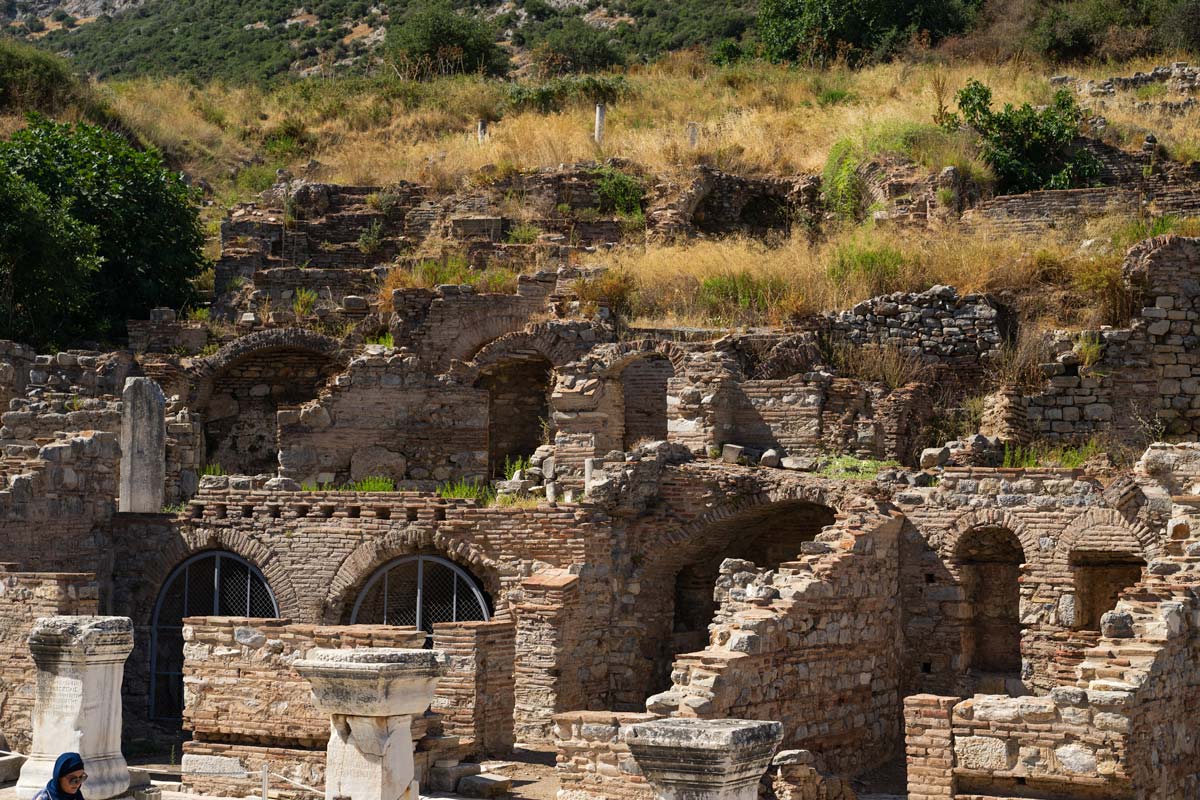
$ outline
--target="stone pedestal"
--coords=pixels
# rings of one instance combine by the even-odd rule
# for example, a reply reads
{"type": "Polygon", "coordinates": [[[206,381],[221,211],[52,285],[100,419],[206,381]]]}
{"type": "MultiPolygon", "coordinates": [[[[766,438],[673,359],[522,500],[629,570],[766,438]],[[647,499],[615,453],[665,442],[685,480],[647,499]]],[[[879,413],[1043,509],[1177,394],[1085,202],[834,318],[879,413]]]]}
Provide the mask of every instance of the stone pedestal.
{"type": "Polygon", "coordinates": [[[121,693],[124,664],[133,647],[133,630],[130,618],[65,616],[38,619],[29,638],[29,647],[37,669],[35,706],[32,717],[32,740],[30,756],[22,768],[17,788],[20,799],[30,798],[50,780],[57,757],[64,752],[78,752],[84,760],[88,778],[84,791],[89,800],[103,800],[124,794],[130,783],[129,769],[121,751],[122,714],[121,693]]]}
{"type": "Polygon", "coordinates": [[[122,395],[121,459],[119,482],[119,511],[133,513],[158,513],[163,509],[165,493],[165,448],[166,442],[165,399],[161,388],[151,378],[135,377],[126,380],[122,395]]]}
{"type": "Polygon", "coordinates": [[[659,800],[757,800],[759,784],[782,737],[781,723],[744,720],[708,720],[684,718],[670,718],[631,725],[626,741],[637,764],[655,790],[659,800]]]}
{"type": "Polygon", "coordinates": [[[358,800],[419,800],[413,757],[412,718],[425,712],[432,701],[437,681],[447,661],[439,651],[374,648],[360,648],[352,650],[315,649],[293,666],[311,684],[315,707],[331,716],[331,734],[327,750],[326,800],[346,796],[358,800]]]}

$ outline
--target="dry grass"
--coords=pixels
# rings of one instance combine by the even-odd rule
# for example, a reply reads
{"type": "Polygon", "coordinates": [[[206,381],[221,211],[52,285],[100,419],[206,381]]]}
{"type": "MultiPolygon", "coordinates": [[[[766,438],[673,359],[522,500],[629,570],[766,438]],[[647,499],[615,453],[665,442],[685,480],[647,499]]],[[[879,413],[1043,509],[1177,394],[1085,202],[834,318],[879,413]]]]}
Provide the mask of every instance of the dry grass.
{"type": "MultiPolygon", "coordinates": [[[[607,134],[603,147],[592,142],[592,109],[583,103],[554,114],[504,112],[505,84],[473,78],[444,79],[427,85],[398,81],[309,81],[272,91],[215,84],[196,89],[178,81],[140,81],[109,86],[119,113],[186,167],[215,183],[251,152],[264,152],[272,132],[285,123],[298,125],[311,139],[303,148],[266,150],[272,166],[300,166],[314,157],[325,165],[323,179],[356,184],[414,180],[443,189],[455,188],[484,165],[523,169],[612,156],[630,159],[659,174],[700,162],[749,173],[819,173],[834,142],[885,128],[931,122],[953,93],[974,77],[993,87],[996,103],[1048,100],[1050,67],[1032,63],[885,64],[856,72],[791,69],[761,63],[716,68],[690,53],[680,53],[652,66],[631,68],[627,75],[633,96],[609,108],[607,134]],[[702,132],[697,149],[687,147],[686,123],[698,122],[702,132]],[[484,143],[476,142],[475,123],[480,118],[495,120],[484,143]]],[[[1200,153],[1200,112],[1146,120],[1132,110],[1133,95],[1109,102],[1103,112],[1119,136],[1139,143],[1148,123],[1170,153],[1194,156],[1200,153]]],[[[1151,67],[1151,62],[1087,69],[1081,77],[1099,77],[1151,67]]]]}
{"type": "Polygon", "coordinates": [[[1096,254],[1080,254],[1077,241],[1044,237],[1034,239],[1000,238],[954,230],[932,232],[866,228],[844,230],[814,244],[805,236],[796,236],[776,246],[741,238],[630,248],[605,256],[605,262],[631,287],[626,303],[639,324],[730,325],[783,324],[805,315],[845,308],[874,295],[898,291],[922,291],[936,284],[954,285],[960,292],[1060,293],[1062,302],[1041,312],[1048,326],[1086,328],[1113,321],[1110,306],[1125,301],[1118,282],[1123,250],[1109,248],[1096,254]]]}

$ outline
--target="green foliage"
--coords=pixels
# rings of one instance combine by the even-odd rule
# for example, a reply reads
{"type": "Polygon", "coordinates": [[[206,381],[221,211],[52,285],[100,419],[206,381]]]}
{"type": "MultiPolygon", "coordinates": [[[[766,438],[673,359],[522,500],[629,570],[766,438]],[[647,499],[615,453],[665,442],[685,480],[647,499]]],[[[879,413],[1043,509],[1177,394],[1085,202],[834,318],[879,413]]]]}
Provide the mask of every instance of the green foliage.
{"type": "Polygon", "coordinates": [[[732,322],[738,319],[759,317],[777,306],[788,291],[787,283],[780,277],[771,275],[761,275],[749,270],[743,270],[719,275],[705,277],[700,283],[697,294],[697,305],[714,319],[722,319],[732,322]]]}
{"type": "Polygon", "coordinates": [[[1026,103],[1017,108],[1007,103],[1001,111],[992,110],[990,88],[973,79],[956,96],[964,120],[980,137],[981,156],[995,173],[1000,192],[1018,193],[1043,189],[1060,189],[1087,185],[1099,174],[1100,166],[1097,159],[1087,150],[1074,147],[1082,115],[1072,93],[1065,89],[1056,92],[1051,103],[1040,110],[1026,103]]]}
{"type": "Polygon", "coordinates": [[[504,466],[504,472],[505,480],[513,480],[517,472],[525,472],[529,470],[531,466],[531,460],[529,456],[519,456],[513,457],[506,455],[504,466]]]}
{"type": "Polygon", "coordinates": [[[548,32],[534,48],[533,57],[539,72],[545,76],[597,71],[624,63],[625,57],[621,49],[616,45],[608,32],[594,27],[578,18],[568,18],[560,26],[548,32]]]}
{"type": "Polygon", "coordinates": [[[511,293],[516,290],[518,273],[505,267],[495,266],[482,270],[471,269],[464,259],[459,258],[445,261],[429,260],[421,262],[412,271],[418,285],[432,287],[443,284],[468,285],[483,293],[511,293]]]}
{"type": "Polygon", "coordinates": [[[383,242],[382,224],[380,220],[372,220],[361,233],[357,242],[358,249],[363,253],[368,255],[376,253],[381,249],[383,242]]]}
{"type": "Polygon", "coordinates": [[[517,244],[531,244],[537,241],[541,233],[541,229],[534,225],[529,223],[522,222],[512,227],[507,233],[505,239],[507,242],[517,244]]]}
{"type": "Polygon", "coordinates": [[[386,47],[390,56],[408,67],[411,75],[424,77],[461,73],[477,73],[492,76],[502,76],[508,73],[510,66],[506,52],[497,42],[497,32],[482,18],[456,12],[447,1],[431,4],[412,13],[388,26],[386,47]]]}
{"type": "Polygon", "coordinates": [[[827,65],[840,58],[853,64],[889,57],[918,34],[926,34],[932,41],[966,29],[978,4],[975,0],[950,0],[940,3],[930,3],[923,0],[759,0],[758,33],[765,54],[774,61],[795,61],[810,65],[827,65]]]}
{"type": "MultiPolygon", "coordinates": [[[[82,256],[86,227],[94,231],[99,268],[91,272],[86,294],[63,307],[63,312],[82,333],[103,338],[122,334],[127,320],[145,318],[151,308],[158,306],[183,307],[191,294],[191,280],[201,272],[203,235],[194,195],[178,175],[167,172],[157,152],[136,150],[120,137],[95,126],[58,124],[38,116],[30,116],[28,125],[0,144],[0,171],[30,184],[46,198],[45,213],[67,214],[80,224],[56,229],[67,236],[64,251],[82,256]],[[81,305],[87,308],[83,318],[76,314],[81,305]]],[[[40,202],[27,192],[23,204],[28,214],[40,202]]],[[[64,272],[70,284],[77,271],[68,267],[64,272]]],[[[29,302],[28,298],[13,298],[18,302],[29,302]]]]}
{"type": "Polygon", "coordinates": [[[614,167],[605,166],[595,170],[597,196],[601,212],[612,213],[627,217],[639,218],[643,216],[642,204],[645,192],[642,182],[637,178],[629,175],[614,167]]]}
{"type": "Polygon", "coordinates": [[[53,200],[33,184],[11,171],[0,169],[0,338],[20,340],[40,345],[63,343],[83,328],[89,303],[91,283],[100,266],[97,250],[97,230],[71,216],[71,199],[63,197],[53,200]]]}
{"type": "Polygon", "coordinates": [[[631,88],[623,76],[607,76],[585,75],[557,77],[535,84],[514,83],[509,86],[507,104],[512,111],[532,110],[547,114],[559,112],[574,105],[614,104],[630,96],[631,88]]]}
{"type": "Polygon", "coordinates": [[[390,492],[394,492],[396,489],[394,481],[390,478],[381,476],[369,476],[357,481],[353,481],[345,484],[340,487],[340,491],[365,492],[371,493],[390,492]]]}
{"type": "Polygon", "coordinates": [[[377,336],[367,338],[365,343],[371,345],[379,345],[388,348],[394,348],[394,340],[393,336],[390,332],[386,332],[377,336]]]}
{"type": "Polygon", "coordinates": [[[1083,367],[1091,367],[1098,363],[1103,355],[1104,349],[1099,335],[1083,333],[1076,338],[1073,350],[1083,367]]]}
{"type": "Polygon", "coordinates": [[[205,465],[202,469],[201,475],[207,477],[215,477],[224,476],[227,474],[220,464],[215,463],[205,465]]]}
{"type": "Polygon", "coordinates": [[[456,481],[441,484],[436,488],[436,492],[439,497],[450,499],[475,499],[482,505],[488,505],[494,502],[496,497],[494,489],[489,484],[478,481],[469,481],[465,479],[460,479],[456,481]]]}
{"type": "Polygon", "coordinates": [[[861,156],[852,140],[844,139],[834,143],[827,156],[823,174],[822,190],[826,207],[839,218],[850,221],[856,221],[862,217],[864,210],[865,187],[857,171],[861,163],[861,156]]]}
{"type": "Polygon", "coordinates": [[[303,287],[296,288],[292,306],[293,312],[299,317],[307,316],[312,313],[318,298],[316,291],[303,287]]]}
{"type": "Polygon", "coordinates": [[[850,241],[838,247],[826,269],[828,276],[836,283],[843,285],[850,283],[864,287],[867,296],[885,293],[897,282],[908,262],[908,256],[899,249],[885,243],[875,244],[850,241]]]}
{"type": "Polygon", "coordinates": [[[1097,57],[1118,60],[1178,49],[1193,50],[1200,48],[1200,0],[1056,0],[1040,7],[1030,26],[1029,43],[1035,50],[1059,61],[1073,61],[1097,57]]]}
{"type": "Polygon", "coordinates": [[[820,472],[822,476],[835,479],[850,480],[874,480],[880,472],[886,469],[900,466],[898,462],[889,460],[863,459],[847,455],[834,457],[820,472]]]}
{"type": "Polygon", "coordinates": [[[59,114],[74,108],[83,118],[99,123],[112,123],[112,114],[90,87],[83,83],[74,75],[68,62],[57,56],[6,38],[0,38],[0,113],[16,114],[35,111],[47,114],[59,114]]]}
{"type": "Polygon", "coordinates": [[[1091,459],[1104,455],[1106,449],[1097,439],[1093,438],[1081,446],[1070,446],[1054,445],[1043,442],[1034,442],[1027,446],[1006,444],[1004,454],[1003,467],[1014,469],[1033,469],[1044,467],[1071,469],[1078,469],[1091,459]]]}

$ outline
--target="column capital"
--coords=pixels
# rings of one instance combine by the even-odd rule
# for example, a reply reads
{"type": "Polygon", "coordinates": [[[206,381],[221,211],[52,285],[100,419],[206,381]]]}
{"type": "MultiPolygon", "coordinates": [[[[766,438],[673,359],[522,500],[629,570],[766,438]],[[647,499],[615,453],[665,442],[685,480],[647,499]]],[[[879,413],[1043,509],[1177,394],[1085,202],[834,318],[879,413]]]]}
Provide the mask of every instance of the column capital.
{"type": "Polygon", "coordinates": [[[668,718],[632,725],[625,738],[639,767],[664,800],[683,798],[702,800],[740,800],[744,797],[756,797],[758,784],[782,738],[782,726],[780,722],[730,719],[712,720],[685,718],[668,718]]]}

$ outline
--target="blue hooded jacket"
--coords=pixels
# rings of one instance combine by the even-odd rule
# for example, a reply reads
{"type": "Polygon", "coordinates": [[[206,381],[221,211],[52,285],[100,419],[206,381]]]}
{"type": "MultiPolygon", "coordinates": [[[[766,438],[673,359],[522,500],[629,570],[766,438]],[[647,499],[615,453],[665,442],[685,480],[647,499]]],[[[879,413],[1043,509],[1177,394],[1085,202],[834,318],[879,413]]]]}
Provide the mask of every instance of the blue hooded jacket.
{"type": "Polygon", "coordinates": [[[70,773],[84,768],[83,761],[79,753],[62,753],[56,761],[52,777],[44,789],[38,792],[33,800],[84,800],[81,790],[73,793],[65,792],[60,786],[60,779],[70,773]]]}

